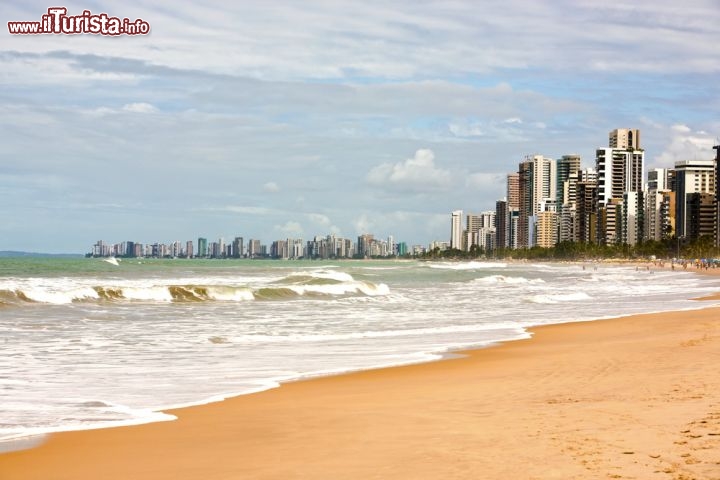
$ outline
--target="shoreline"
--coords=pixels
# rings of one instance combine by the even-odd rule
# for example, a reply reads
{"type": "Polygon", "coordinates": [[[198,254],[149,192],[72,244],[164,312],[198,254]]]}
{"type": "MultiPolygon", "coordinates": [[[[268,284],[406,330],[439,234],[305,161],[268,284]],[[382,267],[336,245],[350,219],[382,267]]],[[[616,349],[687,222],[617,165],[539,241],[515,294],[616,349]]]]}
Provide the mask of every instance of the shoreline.
{"type": "Polygon", "coordinates": [[[198,406],[163,412],[179,417],[176,421],[52,434],[37,448],[0,454],[0,467],[4,480],[42,478],[227,478],[237,474],[244,478],[484,478],[551,478],[593,478],[602,463],[618,463],[606,471],[650,473],[717,472],[688,478],[718,478],[720,472],[720,418],[720,382],[708,374],[715,371],[712,358],[720,353],[720,306],[694,310],[635,315],[609,319],[530,327],[531,339],[498,343],[489,347],[451,352],[441,360],[290,381],[277,388],[198,406]],[[689,439],[682,432],[701,422],[714,431],[689,439]],[[530,461],[545,462],[557,473],[530,472],[530,461]],[[620,394],[621,387],[640,389],[643,395],[620,394]],[[659,384],[656,379],[672,370],[672,380],[659,384]],[[540,442],[542,452],[533,451],[527,443],[540,442]],[[475,447],[494,454],[477,458],[475,447]],[[604,385],[602,396],[588,377],[604,385]],[[650,406],[663,413],[645,418],[650,406]],[[657,440],[670,436],[675,439],[658,445],[657,440]],[[704,443],[698,451],[684,446],[704,443]],[[695,419],[705,409],[707,419],[695,419]],[[416,470],[407,461],[423,466],[416,470]],[[643,429],[630,428],[639,422],[643,429]]]}

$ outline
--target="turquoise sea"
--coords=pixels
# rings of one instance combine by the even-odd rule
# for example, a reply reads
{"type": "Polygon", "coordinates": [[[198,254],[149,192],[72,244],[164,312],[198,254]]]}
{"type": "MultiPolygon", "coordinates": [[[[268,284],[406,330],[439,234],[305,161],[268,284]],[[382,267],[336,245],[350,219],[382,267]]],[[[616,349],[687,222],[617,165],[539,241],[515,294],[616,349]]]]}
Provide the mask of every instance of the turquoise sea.
{"type": "Polygon", "coordinates": [[[48,432],[170,420],[162,410],[177,406],[199,404],[277,386],[281,382],[306,377],[433,360],[450,351],[529,337],[527,326],[612,317],[630,313],[702,308],[713,303],[687,300],[720,290],[720,281],[683,271],[659,271],[591,264],[546,264],[489,262],[349,261],[166,260],[134,259],[113,263],[100,259],[72,258],[1,258],[0,267],[0,427],[0,450],[48,432]]]}

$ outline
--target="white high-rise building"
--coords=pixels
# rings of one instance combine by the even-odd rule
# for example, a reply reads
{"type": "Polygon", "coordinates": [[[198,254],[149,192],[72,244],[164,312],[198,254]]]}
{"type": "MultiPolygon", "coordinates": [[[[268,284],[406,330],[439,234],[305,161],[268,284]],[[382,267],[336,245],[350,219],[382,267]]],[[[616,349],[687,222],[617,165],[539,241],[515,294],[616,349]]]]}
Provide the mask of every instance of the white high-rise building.
{"type": "Polygon", "coordinates": [[[600,148],[596,150],[597,192],[597,240],[602,243],[613,244],[623,240],[621,233],[616,227],[621,227],[622,217],[621,205],[626,192],[642,192],[644,175],[644,151],[640,148],[639,131],[630,129],[618,129],[610,132],[609,148],[600,148]]]}
{"type": "Polygon", "coordinates": [[[596,149],[596,166],[598,186],[598,203],[605,207],[611,198],[622,199],[624,193],[631,191],[639,192],[643,190],[644,151],[640,150],[623,150],[611,148],[596,149]]]}
{"type": "Polygon", "coordinates": [[[620,238],[621,243],[629,245],[635,245],[642,239],[643,229],[643,212],[644,208],[643,201],[643,192],[626,192],[623,197],[622,210],[622,216],[620,238]]]}

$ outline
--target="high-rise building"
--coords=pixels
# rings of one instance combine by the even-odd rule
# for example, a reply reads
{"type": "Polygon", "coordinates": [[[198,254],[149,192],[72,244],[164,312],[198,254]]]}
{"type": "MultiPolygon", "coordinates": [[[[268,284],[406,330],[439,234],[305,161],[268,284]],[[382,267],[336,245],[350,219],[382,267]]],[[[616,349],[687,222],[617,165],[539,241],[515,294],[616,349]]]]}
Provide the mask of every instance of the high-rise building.
{"type": "Polygon", "coordinates": [[[478,234],[479,230],[483,227],[483,220],[481,215],[471,213],[466,215],[466,227],[464,233],[464,246],[466,251],[470,251],[473,245],[479,245],[478,234]]]}
{"type": "Polygon", "coordinates": [[[363,258],[368,258],[372,256],[372,244],[374,241],[374,236],[371,234],[364,234],[359,236],[357,241],[358,255],[363,258]]]}
{"type": "Polygon", "coordinates": [[[598,243],[613,244],[621,241],[618,220],[622,221],[622,210],[621,206],[625,192],[643,192],[644,151],[639,148],[639,130],[619,129],[610,132],[610,148],[601,148],[596,150],[597,192],[597,198],[595,206],[597,213],[597,239],[598,243]]]}
{"type": "Polygon", "coordinates": [[[635,245],[642,242],[644,231],[644,210],[643,191],[636,192],[625,192],[622,204],[622,216],[620,222],[620,243],[630,245],[635,245]]]}
{"type": "MultiPolygon", "coordinates": [[[[666,223],[662,220],[666,214],[665,210],[667,206],[665,203],[666,198],[665,193],[670,191],[670,170],[665,168],[656,168],[648,171],[648,178],[645,196],[644,235],[645,239],[659,241],[667,237],[668,229],[666,223]]],[[[673,220],[676,214],[673,212],[673,220]]]]}
{"type": "Polygon", "coordinates": [[[641,149],[640,144],[640,131],[637,129],[615,129],[609,133],[609,148],[621,149],[636,150],[641,149]]]}
{"type": "Polygon", "coordinates": [[[198,245],[197,256],[200,258],[204,258],[208,256],[208,246],[207,239],[205,238],[200,237],[199,239],[198,237],[198,245]]]}
{"type": "Polygon", "coordinates": [[[496,203],[496,215],[495,219],[496,223],[496,238],[495,242],[496,248],[508,248],[509,229],[507,201],[505,200],[498,200],[496,203]]]}
{"type": "Polygon", "coordinates": [[[624,193],[630,191],[638,192],[643,190],[644,151],[640,150],[622,150],[610,148],[596,149],[596,167],[598,182],[598,201],[601,207],[607,205],[610,199],[621,199],[624,193]]]}
{"type": "Polygon", "coordinates": [[[651,190],[660,191],[670,190],[669,173],[670,170],[666,168],[654,168],[656,169],[649,170],[647,174],[648,179],[647,186],[647,190],[651,190]]]}
{"type": "Polygon", "coordinates": [[[660,222],[661,239],[668,239],[676,236],[676,192],[672,191],[666,191],[662,193],[662,200],[660,212],[660,217],[659,224],[660,222]]]}
{"type": "Polygon", "coordinates": [[[695,192],[686,195],[686,207],[687,223],[686,236],[689,240],[694,241],[704,236],[714,237],[716,230],[716,210],[715,197],[714,193],[704,192],[695,192]]]}
{"type": "Polygon", "coordinates": [[[688,195],[696,193],[707,193],[714,194],[716,169],[714,160],[688,160],[675,162],[676,202],[676,235],[679,237],[685,237],[690,235],[690,229],[691,217],[687,215],[688,201],[688,195]]]}
{"type": "Polygon", "coordinates": [[[521,248],[533,247],[536,242],[535,231],[532,226],[537,222],[536,215],[541,211],[546,210],[548,206],[552,205],[554,210],[557,190],[557,184],[556,161],[539,155],[527,156],[525,161],[521,162],[518,169],[519,183],[519,200],[518,243],[521,248]]]}
{"type": "Polygon", "coordinates": [[[514,172],[507,175],[507,189],[506,196],[508,209],[519,209],[520,205],[519,190],[519,172],[514,172]]]}
{"type": "Polygon", "coordinates": [[[263,249],[260,240],[254,239],[249,239],[247,249],[248,249],[247,254],[248,258],[259,258],[263,256],[263,249]]]}
{"type": "Polygon", "coordinates": [[[557,194],[556,199],[557,205],[561,206],[566,203],[563,198],[566,190],[565,182],[569,181],[571,177],[573,178],[577,178],[577,174],[581,169],[581,156],[573,154],[571,155],[565,155],[561,158],[557,160],[556,184],[557,194]]]}
{"type": "Polygon", "coordinates": [[[558,220],[558,216],[557,212],[549,211],[542,211],[537,214],[536,232],[537,238],[536,245],[543,248],[549,248],[553,247],[557,244],[558,220]]]}
{"type": "Polygon", "coordinates": [[[244,241],[243,237],[235,237],[232,246],[232,258],[242,258],[244,253],[244,241]]]}
{"type": "Polygon", "coordinates": [[[715,166],[716,170],[715,179],[715,199],[716,221],[715,241],[716,247],[720,246],[720,186],[717,184],[720,183],[720,145],[716,145],[712,147],[716,151],[715,166]]]}
{"type": "Polygon", "coordinates": [[[451,223],[450,248],[455,249],[462,250],[463,246],[462,214],[463,214],[462,210],[457,210],[452,212],[451,217],[451,223]]]}

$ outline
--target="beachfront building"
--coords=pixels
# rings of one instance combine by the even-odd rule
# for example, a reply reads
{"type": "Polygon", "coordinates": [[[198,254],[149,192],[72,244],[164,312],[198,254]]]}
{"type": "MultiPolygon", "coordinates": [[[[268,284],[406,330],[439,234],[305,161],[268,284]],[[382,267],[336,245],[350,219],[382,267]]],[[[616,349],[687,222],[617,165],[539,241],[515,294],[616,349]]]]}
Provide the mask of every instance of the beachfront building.
{"type": "Polygon", "coordinates": [[[507,174],[506,198],[508,206],[508,209],[519,209],[520,205],[519,188],[519,172],[515,172],[507,174]]]}
{"type": "Polygon", "coordinates": [[[644,152],[640,147],[640,135],[638,130],[630,129],[617,129],[610,132],[609,139],[610,147],[596,149],[597,193],[596,208],[598,225],[596,242],[604,244],[613,244],[623,239],[618,228],[617,219],[623,219],[618,209],[622,203],[626,192],[643,192],[644,152]]]}
{"type": "Polygon", "coordinates": [[[259,258],[264,256],[263,248],[261,244],[260,240],[254,239],[249,239],[247,249],[247,258],[259,258]]]}
{"type": "Polygon", "coordinates": [[[696,193],[715,194],[715,160],[684,160],[675,163],[676,203],[676,233],[678,237],[685,237],[689,236],[692,222],[695,218],[688,215],[689,196],[696,193]]]}
{"type": "Polygon", "coordinates": [[[712,147],[716,151],[715,166],[716,171],[715,176],[715,203],[716,219],[715,223],[716,227],[715,234],[715,245],[720,248],[720,189],[718,186],[718,182],[720,182],[720,145],[716,145],[712,147]]]}
{"type": "MultiPolygon", "coordinates": [[[[657,168],[648,171],[648,179],[645,191],[644,239],[658,241],[668,238],[669,231],[666,220],[668,204],[665,202],[671,198],[665,195],[671,192],[670,187],[670,179],[675,177],[671,174],[672,170],[664,168],[657,168]]],[[[674,231],[674,223],[675,211],[672,214],[673,233],[674,231]]],[[[674,207],[674,193],[672,196],[674,207]]]]}
{"type": "Polygon", "coordinates": [[[610,148],[621,149],[626,149],[636,150],[640,149],[640,131],[637,129],[616,129],[609,132],[609,141],[608,143],[610,148]]]}
{"type": "Polygon", "coordinates": [[[496,214],[495,218],[496,230],[495,244],[496,248],[507,248],[508,232],[508,208],[506,199],[496,201],[496,214]]]}
{"type": "Polygon", "coordinates": [[[575,154],[563,156],[557,160],[556,177],[556,200],[558,205],[562,206],[569,203],[567,196],[571,194],[570,190],[574,189],[573,185],[576,184],[578,175],[581,169],[581,157],[575,154]],[[571,186],[571,179],[575,179],[571,186]]]}
{"type": "Polygon", "coordinates": [[[198,243],[197,256],[200,258],[204,258],[208,256],[208,243],[207,238],[199,237],[198,239],[198,243]]]}
{"type": "Polygon", "coordinates": [[[463,239],[462,218],[463,210],[457,210],[452,212],[451,217],[450,247],[450,248],[454,249],[463,250],[463,239]]]}
{"type": "Polygon", "coordinates": [[[546,205],[555,204],[557,192],[557,166],[555,160],[540,155],[526,156],[525,161],[521,162],[518,167],[519,187],[519,196],[518,244],[520,248],[530,248],[536,244],[536,231],[534,226],[537,222],[537,214],[545,210],[546,205]]]}
{"type": "Polygon", "coordinates": [[[558,216],[557,212],[551,211],[542,211],[537,214],[536,232],[537,238],[536,246],[546,248],[550,248],[556,246],[558,239],[558,216]]]}
{"type": "Polygon", "coordinates": [[[685,237],[691,241],[697,240],[704,236],[714,238],[716,230],[716,210],[715,197],[714,193],[696,192],[687,195],[685,204],[686,222],[687,225],[685,237]]]}
{"type": "Polygon", "coordinates": [[[644,210],[643,191],[638,192],[627,192],[623,195],[622,210],[622,216],[620,222],[620,243],[628,245],[635,245],[643,241],[644,231],[644,210]]]}

